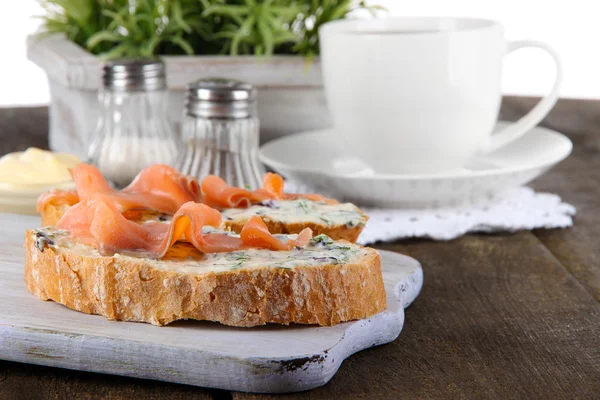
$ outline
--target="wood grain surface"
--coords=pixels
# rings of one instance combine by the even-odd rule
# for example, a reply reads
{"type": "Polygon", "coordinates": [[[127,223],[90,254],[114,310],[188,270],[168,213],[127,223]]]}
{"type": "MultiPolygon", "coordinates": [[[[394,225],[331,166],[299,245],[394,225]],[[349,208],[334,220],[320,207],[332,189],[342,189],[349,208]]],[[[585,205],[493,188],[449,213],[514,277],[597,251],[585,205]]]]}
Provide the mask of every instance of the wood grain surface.
{"type": "MultiPolygon", "coordinates": [[[[570,229],[487,235],[469,235],[450,242],[415,240],[383,245],[379,248],[403,252],[421,261],[425,271],[425,285],[419,298],[406,312],[406,326],[396,342],[356,354],[344,362],[338,373],[328,385],[309,392],[288,396],[295,398],[324,399],[428,398],[435,399],[470,398],[509,399],[591,399],[600,397],[600,195],[600,101],[561,100],[543,124],[568,135],[575,144],[573,155],[532,185],[537,189],[556,193],[578,208],[575,226],[570,229]]],[[[52,399],[56,398],[113,399],[145,398],[178,399],[182,398],[267,399],[273,396],[233,393],[95,374],[83,373],[0,361],[0,398],[52,399]]],[[[32,109],[0,110],[0,152],[23,149],[32,143],[43,148],[47,129],[44,108],[32,109]]],[[[514,119],[526,112],[536,100],[528,98],[507,98],[502,106],[503,119],[514,119]]]]}

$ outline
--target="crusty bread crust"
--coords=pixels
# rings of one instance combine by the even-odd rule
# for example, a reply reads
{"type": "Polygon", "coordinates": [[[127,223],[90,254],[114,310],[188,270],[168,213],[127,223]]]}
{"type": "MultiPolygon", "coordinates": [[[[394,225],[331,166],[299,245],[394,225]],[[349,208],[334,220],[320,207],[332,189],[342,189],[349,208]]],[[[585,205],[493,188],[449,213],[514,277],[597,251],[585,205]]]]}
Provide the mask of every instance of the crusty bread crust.
{"type": "Polygon", "coordinates": [[[43,227],[50,226],[55,226],[63,215],[73,204],[63,202],[59,203],[52,203],[46,204],[40,213],[42,225],[43,227]]]}
{"type": "MultiPolygon", "coordinates": [[[[335,225],[327,226],[310,222],[300,223],[284,223],[277,221],[272,221],[267,217],[261,216],[268,228],[270,233],[275,234],[297,234],[303,229],[307,227],[312,229],[314,235],[324,234],[335,240],[345,240],[355,243],[363,229],[363,224],[352,227],[344,225],[335,225]]],[[[42,226],[55,226],[63,215],[72,205],[65,203],[54,204],[50,203],[45,206],[41,213],[42,226]]],[[[241,232],[242,227],[246,221],[241,219],[240,221],[223,221],[224,227],[237,233],[241,232]]]]}
{"type": "Polygon", "coordinates": [[[214,273],[195,274],[155,268],[147,260],[115,257],[91,257],[74,253],[65,248],[47,246],[41,250],[36,246],[35,231],[26,231],[26,252],[25,279],[27,290],[43,300],[51,300],[84,313],[102,315],[111,320],[147,322],[157,325],[165,325],[179,319],[211,320],[238,327],[250,327],[269,323],[288,324],[292,323],[330,325],[345,321],[364,318],[382,311],[386,308],[385,288],[380,268],[380,255],[370,248],[368,254],[358,264],[342,264],[286,269],[264,267],[214,273]]]}

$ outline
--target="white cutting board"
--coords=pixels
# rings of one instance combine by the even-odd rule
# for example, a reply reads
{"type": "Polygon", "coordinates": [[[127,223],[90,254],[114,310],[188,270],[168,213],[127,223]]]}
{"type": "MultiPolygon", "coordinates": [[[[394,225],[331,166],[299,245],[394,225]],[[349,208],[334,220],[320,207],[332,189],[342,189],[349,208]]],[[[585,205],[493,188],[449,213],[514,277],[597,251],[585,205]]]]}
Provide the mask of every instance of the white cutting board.
{"type": "Polygon", "coordinates": [[[370,318],[329,327],[301,326],[270,326],[254,328],[233,328],[210,322],[182,321],[159,328],[150,324],[109,321],[102,317],[80,313],[52,302],[41,301],[26,290],[23,277],[24,255],[23,241],[25,228],[39,226],[39,218],[16,215],[0,214],[0,304],[2,308],[0,319],[0,359],[87,371],[159,380],[238,391],[278,393],[307,390],[324,384],[332,378],[345,358],[358,351],[393,341],[399,334],[404,324],[404,308],[414,301],[422,286],[423,273],[418,261],[392,252],[381,251],[388,306],[385,311],[370,318]]]}

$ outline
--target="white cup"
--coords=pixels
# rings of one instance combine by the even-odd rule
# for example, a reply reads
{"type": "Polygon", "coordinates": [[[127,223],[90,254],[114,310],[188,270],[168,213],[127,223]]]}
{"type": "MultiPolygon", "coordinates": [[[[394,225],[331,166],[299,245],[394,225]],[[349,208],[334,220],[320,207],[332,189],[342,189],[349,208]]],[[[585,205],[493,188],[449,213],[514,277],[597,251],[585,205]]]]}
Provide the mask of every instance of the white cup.
{"type": "Polygon", "coordinates": [[[439,173],[463,167],[475,154],[493,151],[518,138],[539,123],[555,104],[561,79],[561,67],[558,55],[552,48],[540,42],[526,41],[506,42],[502,24],[489,20],[454,18],[390,18],[369,20],[343,20],[325,24],[319,31],[323,74],[328,106],[345,156],[360,158],[380,173],[421,174],[439,173]],[[498,117],[501,99],[501,75],[503,58],[506,54],[525,47],[539,47],[553,56],[556,67],[556,78],[552,90],[523,118],[499,132],[492,133],[498,117]]]}

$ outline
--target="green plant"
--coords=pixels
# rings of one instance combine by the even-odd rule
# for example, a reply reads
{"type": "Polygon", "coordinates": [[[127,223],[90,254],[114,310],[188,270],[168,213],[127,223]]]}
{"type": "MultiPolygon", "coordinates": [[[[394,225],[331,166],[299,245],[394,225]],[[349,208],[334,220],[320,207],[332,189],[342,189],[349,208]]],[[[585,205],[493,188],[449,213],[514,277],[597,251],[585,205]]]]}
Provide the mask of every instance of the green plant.
{"type": "Polygon", "coordinates": [[[343,0],[130,0],[39,0],[45,10],[42,34],[63,33],[74,42],[91,52],[107,58],[175,54],[250,54],[261,55],[282,54],[297,54],[312,57],[319,52],[318,28],[326,22],[345,18],[356,10],[369,10],[373,13],[381,7],[366,6],[365,1],[343,0]]]}
{"type": "Polygon", "coordinates": [[[358,2],[351,0],[326,0],[318,1],[314,0],[305,2],[305,9],[297,18],[295,23],[302,34],[299,41],[295,43],[292,48],[292,52],[310,57],[319,54],[318,29],[325,23],[336,20],[343,19],[350,13],[359,10],[368,10],[373,16],[378,11],[385,10],[380,6],[367,6],[364,0],[358,2]]]}

